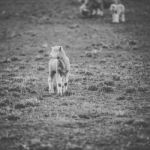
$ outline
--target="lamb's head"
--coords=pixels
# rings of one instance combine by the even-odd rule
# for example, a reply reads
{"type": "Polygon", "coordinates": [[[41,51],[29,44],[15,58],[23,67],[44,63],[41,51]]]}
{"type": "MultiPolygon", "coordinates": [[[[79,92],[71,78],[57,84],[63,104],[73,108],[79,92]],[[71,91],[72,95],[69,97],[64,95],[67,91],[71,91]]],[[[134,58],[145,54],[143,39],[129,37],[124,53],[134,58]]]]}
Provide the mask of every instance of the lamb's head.
{"type": "Polygon", "coordinates": [[[65,55],[65,53],[62,46],[54,46],[51,48],[50,57],[55,58],[63,58],[65,55]]]}

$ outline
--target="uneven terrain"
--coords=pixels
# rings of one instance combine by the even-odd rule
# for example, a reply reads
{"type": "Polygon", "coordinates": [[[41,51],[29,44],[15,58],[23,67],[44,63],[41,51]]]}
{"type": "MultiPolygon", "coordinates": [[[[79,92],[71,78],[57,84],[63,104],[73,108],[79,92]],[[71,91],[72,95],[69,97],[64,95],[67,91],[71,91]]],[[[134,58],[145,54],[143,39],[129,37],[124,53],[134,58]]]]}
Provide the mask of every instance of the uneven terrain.
{"type": "Polygon", "coordinates": [[[123,0],[126,7],[126,23],[114,24],[111,23],[111,16],[106,9],[104,17],[83,18],[79,14],[79,3],[75,0],[1,0],[0,3],[0,150],[150,150],[150,0],[123,0]],[[62,45],[70,59],[71,63],[71,73],[69,83],[69,90],[66,96],[49,95],[48,91],[48,86],[47,82],[48,74],[48,66],[50,47],[56,45],[62,45]]]}

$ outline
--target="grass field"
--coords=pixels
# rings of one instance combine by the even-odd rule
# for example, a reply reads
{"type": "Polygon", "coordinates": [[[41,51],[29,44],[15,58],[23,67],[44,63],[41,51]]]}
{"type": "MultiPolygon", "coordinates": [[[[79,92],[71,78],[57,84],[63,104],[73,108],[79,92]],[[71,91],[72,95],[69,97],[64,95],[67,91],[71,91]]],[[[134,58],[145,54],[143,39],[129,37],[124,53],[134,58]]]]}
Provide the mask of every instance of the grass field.
{"type": "Polygon", "coordinates": [[[106,9],[104,17],[82,18],[79,14],[79,5],[76,0],[1,0],[0,3],[0,150],[150,150],[150,0],[123,0],[126,7],[126,15],[127,21],[123,24],[112,24],[110,13],[106,9]],[[49,95],[47,82],[48,72],[49,50],[45,44],[48,43],[50,47],[56,45],[62,45],[70,59],[71,63],[71,73],[69,83],[69,90],[67,96],[49,95]]]}

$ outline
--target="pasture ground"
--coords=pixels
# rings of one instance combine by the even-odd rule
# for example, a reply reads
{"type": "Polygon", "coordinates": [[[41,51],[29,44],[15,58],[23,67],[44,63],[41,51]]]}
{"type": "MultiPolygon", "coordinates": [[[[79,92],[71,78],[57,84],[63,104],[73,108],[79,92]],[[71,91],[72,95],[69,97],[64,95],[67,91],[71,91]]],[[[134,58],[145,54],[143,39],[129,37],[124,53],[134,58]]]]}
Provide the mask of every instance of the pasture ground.
{"type": "Polygon", "coordinates": [[[105,10],[105,15],[103,18],[99,17],[89,18],[81,18],[78,12],[79,4],[74,0],[1,0],[0,3],[0,150],[100,150],[150,150],[150,0],[129,0],[125,1],[127,22],[123,24],[112,24],[108,10],[105,10]],[[47,82],[48,72],[49,50],[46,44],[48,42],[50,46],[61,44],[70,58],[71,64],[71,74],[69,84],[69,91],[67,95],[62,97],[48,94],[48,86],[47,82]]]}

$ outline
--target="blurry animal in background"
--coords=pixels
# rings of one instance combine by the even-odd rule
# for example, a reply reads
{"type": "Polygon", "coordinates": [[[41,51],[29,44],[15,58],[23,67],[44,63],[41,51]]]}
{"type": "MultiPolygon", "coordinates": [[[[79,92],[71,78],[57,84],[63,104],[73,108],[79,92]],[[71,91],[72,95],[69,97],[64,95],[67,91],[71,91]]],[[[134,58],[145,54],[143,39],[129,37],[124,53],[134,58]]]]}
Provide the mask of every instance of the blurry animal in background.
{"type": "Polygon", "coordinates": [[[121,22],[125,22],[125,6],[122,4],[121,4],[120,0],[114,0],[114,2],[115,3],[111,4],[110,9],[112,16],[112,22],[115,23],[119,23],[121,20],[121,22]]]}
{"type": "Polygon", "coordinates": [[[49,86],[49,93],[56,93],[60,95],[62,95],[67,92],[68,87],[68,83],[70,70],[70,63],[69,59],[66,54],[62,46],[55,46],[50,49],[52,49],[50,53],[49,70],[48,84],[49,86]]]}
{"type": "Polygon", "coordinates": [[[103,0],[86,0],[82,1],[82,4],[80,8],[80,13],[84,16],[88,17],[92,16],[97,15],[103,16],[103,8],[104,10],[103,5],[103,0]]]}
{"type": "Polygon", "coordinates": [[[89,17],[96,15],[103,16],[104,14],[104,9],[106,9],[110,8],[110,6],[113,2],[113,0],[78,0],[81,5],[80,8],[80,13],[82,16],[89,17]]]}
{"type": "Polygon", "coordinates": [[[86,3],[82,3],[82,5],[80,7],[80,13],[82,16],[89,17],[92,15],[92,12],[87,8],[86,3]]]}

